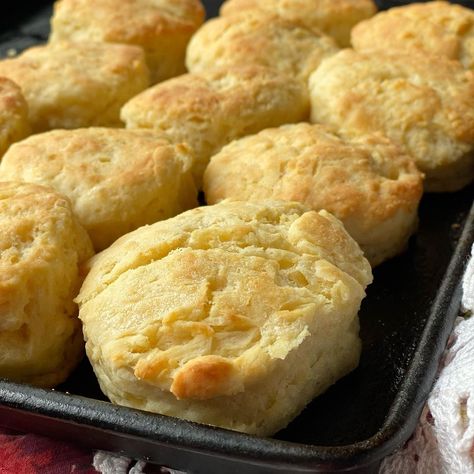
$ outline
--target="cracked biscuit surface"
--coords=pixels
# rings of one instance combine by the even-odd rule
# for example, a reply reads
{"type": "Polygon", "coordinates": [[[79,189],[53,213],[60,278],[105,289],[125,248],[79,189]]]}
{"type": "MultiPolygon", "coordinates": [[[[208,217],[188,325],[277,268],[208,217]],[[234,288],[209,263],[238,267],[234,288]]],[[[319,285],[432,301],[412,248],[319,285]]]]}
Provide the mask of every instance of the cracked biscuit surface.
{"type": "Polygon", "coordinates": [[[368,51],[376,49],[381,49],[387,51],[398,51],[411,52],[415,50],[460,61],[466,68],[474,69],[474,12],[468,8],[442,1],[431,1],[426,3],[417,3],[396,8],[392,8],[387,11],[379,13],[374,17],[359,24],[352,30],[351,41],[354,48],[360,51],[368,51]]]}
{"type": "Polygon", "coordinates": [[[272,14],[276,13],[281,17],[294,22],[299,22],[311,28],[316,28],[335,39],[341,47],[350,47],[350,32],[354,25],[370,17],[376,13],[376,6],[372,0],[261,0],[257,2],[253,0],[227,0],[221,7],[220,12],[222,16],[234,15],[246,10],[258,9],[272,14]]]}
{"type": "Polygon", "coordinates": [[[0,61],[0,76],[5,76],[19,85],[28,104],[30,125],[35,133],[57,128],[67,129],[98,125],[103,126],[121,126],[119,114],[122,105],[149,85],[149,74],[141,48],[126,45],[97,43],[77,43],[60,42],[49,45],[33,47],[25,51],[17,57],[0,61]]]}
{"type": "Polygon", "coordinates": [[[204,190],[208,204],[214,204],[224,199],[247,200],[278,199],[301,202],[316,210],[325,209],[341,220],[346,229],[359,244],[373,266],[401,252],[417,225],[417,208],[423,192],[422,175],[417,169],[413,160],[398,147],[383,136],[375,134],[352,137],[339,134],[327,127],[301,123],[263,131],[257,134],[233,142],[212,158],[204,177],[204,190]]]}
{"type": "Polygon", "coordinates": [[[25,137],[30,133],[30,129],[28,119],[28,107],[19,87],[14,83],[6,78],[0,77],[0,160],[5,152],[11,144],[25,137]]]}
{"type": "Polygon", "coordinates": [[[77,308],[72,299],[77,295],[81,283],[80,266],[93,255],[92,245],[87,234],[73,214],[69,201],[50,188],[17,182],[0,182],[0,189],[0,300],[0,376],[16,381],[49,387],[63,382],[78,362],[83,353],[83,341],[80,323],[77,317],[77,308]]]}
{"type": "Polygon", "coordinates": [[[121,0],[117,4],[117,0],[60,0],[55,4],[53,17],[51,21],[52,31],[50,41],[54,42],[59,41],[123,43],[143,47],[153,83],[181,74],[185,72],[184,60],[187,42],[204,20],[205,12],[202,3],[198,0],[121,0]]]}
{"type": "Polygon", "coordinates": [[[126,123],[127,128],[143,128],[165,133],[177,142],[186,142],[191,148],[194,155],[193,173],[197,187],[201,186],[202,176],[211,156],[219,151],[222,146],[239,137],[260,131],[265,128],[309,119],[309,100],[306,86],[300,80],[278,73],[271,69],[258,66],[247,66],[234,68],[215,69],[199,74],[188,74],[159,84],[143,92],[129,101],[121,110],[121,117],[126,123]]]}
{"type": "Polygon", "coordinates": [[[6,153],[0,167],[0,180],[15,180],[51,186],[71,200],[74,211],[82,224],[89,233],[96,249],[103,250],[119,237],[143,225],[166,219],[198,205],[197,194],[191,174],[192,156],[186,145],[171,143],[168,138],[150,131],[98,128],[87,129],[67,130],[56,130],[33,136],[17,144],[6,153]]]}
{"type": "Polygon", "coordinates": [[[309,28],[301,23],[291,22],[276,15],[272,15],[256,10],[249,10],[238,14],[209,20],[198,30],[189,43],[186,55],[186,64],[190,72],[197,73],[206,71],[218,67],[257,65],[275,69],[292,77],[296,77],[306,82],[309,76],[318,66],[323,59],[333,54],[339,50],[334,40],[318,30],[309,28]]]}
{"type": "Polygon", "coordinates": [[[323,62],[310,78],[311,121],[326,124],[351,134],[362,134],[380,132],[404,148],[415,160],[416,165],[425,175],[425,190],[430,191],[456,191],[470,183],[474,177],[474,73],[465,69],[457,62],[424,54],[392,53],[377,51],[366,53],[344,50],[323,62]]]}
{"type": "Polygon", "coordinates": [[[267,435],[284,427],[313,398],[357,365],[360,352],[357,313],[367,285],[372,279],[370,267],[358,246],[334,217],[325,211],[316,212],[296,203],[270,201],[258,203],[230,202],[194,209],[174,218],[144,227],[123,237],[88,263],[91,268],[77,299],[87,341],[86,350],[104,393],[115,403],[244,432],[267,435]]]}

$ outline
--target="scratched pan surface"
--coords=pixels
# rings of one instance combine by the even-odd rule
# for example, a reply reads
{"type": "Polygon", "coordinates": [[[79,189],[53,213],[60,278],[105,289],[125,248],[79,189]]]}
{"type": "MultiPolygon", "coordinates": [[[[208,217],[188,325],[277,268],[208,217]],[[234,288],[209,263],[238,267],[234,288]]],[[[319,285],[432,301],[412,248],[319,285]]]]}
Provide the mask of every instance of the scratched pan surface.
{"type": "MultiPolygon", "coordinates": [[[[474,237],[474,210],[470,210],[474,194],[474,186],[457,193],[425,196],[421,204],[419,232],[412,238],[405,254],[375,269],[375,281],[369,289],[360,314],[363,351],[359,368],[310,404],[288,427],[270,439],[263,439],[111,405],[101,393],[88,363],[84,361],[67,382],[52,392],[0,381],[0,425],[72,440],[97,448],[120,452],[161,464],[196,473],[336,472],[345,468],[360,472],[376,472],[382,458],[400,447],[412,433],[435,376],[439,361],[460,306],[460,281],[474,237]]],[[[39,2],[29,11],[21,0],[8,10],[8,15],[0,17],[0,55],[4,56],[46,40],[51,9],[49,2],[39,2]]],[[[216,13],[220,1],[205,2],[210,16],[216,13]]]]}

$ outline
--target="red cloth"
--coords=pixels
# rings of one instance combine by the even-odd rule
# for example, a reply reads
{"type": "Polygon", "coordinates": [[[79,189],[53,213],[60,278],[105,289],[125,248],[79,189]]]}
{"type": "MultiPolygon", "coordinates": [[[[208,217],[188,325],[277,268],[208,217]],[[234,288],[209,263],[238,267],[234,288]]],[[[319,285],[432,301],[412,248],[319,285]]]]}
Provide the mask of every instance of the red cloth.
{"type": "Polygon", "coordinates": [[[97,472],[92,466],[93,453],[73,446],[65,442],[57,441],[31,434],[26,435],[0,429],[0,474],[65,474],[69,473],[80,474],[93,474],[97,472]]]}

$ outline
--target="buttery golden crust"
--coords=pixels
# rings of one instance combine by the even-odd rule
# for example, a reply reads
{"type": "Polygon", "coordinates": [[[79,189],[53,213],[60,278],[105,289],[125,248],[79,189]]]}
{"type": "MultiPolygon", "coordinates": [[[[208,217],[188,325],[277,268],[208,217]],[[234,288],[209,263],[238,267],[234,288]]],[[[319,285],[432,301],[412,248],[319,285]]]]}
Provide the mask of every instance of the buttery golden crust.
{"type": "Polygon", "coordinates": [[[281,17],[293,22],[298,22],[312,29],[316,28],[335,39],[341,47],[348,47],[350,43],[350,36],[351,30],[357,23],[371,17],[377,10],[373,0],[258,0],[226,0],[220,10],[221,16],[227,16],[237,14],[245,10],[256,9],[277,14],[281,17]]]}
{"type": "Polygon", "coordinates": [[[187,43],[192,35],[204,21],[205,12],[200,0],[120,0],[119,5],[116,0],[58,0],[54,7],[54,14],[51,22],[52,30],[50,41],[54,42],[60,40],[123,43],[142,47],[145,52],[153,83],[181,74],[185,72],[184,59],[187,43]]]}
{"type": "Polygon", "coordinates": [[[81,223],[89,233],[96,249],[101,250],[107,247],[120,236],[143,225],[168,218],[197,205],[197,194],[191,174],[192,155],[184,145],[174,145],[166,138],[150,131],[96,128],[73,130],[57,130],[33,136],[11,147],[0,165],[0,180],[16,180],[51,186],[71,200],[73,208],[81,223]]]}
{"type": "Polygon", "coordinates": [[[336,219],[325,211],[314,212],[299,204],[269,201],[257,203],[226,202],[193,210],[126,235],[90,262],[91,269],[78,298],[86,339],[86,349],[104,393],[115,403],[241,431],[265,435],[281,429],[314,397],[357,365],[360,349],[357,312],[366,286],[371,280],[370,267],[359,248],[336,219]]]}
{"type": "Polygon", "coordinates": [[[416,49],[437,56],[445,56],[451,59],[460,61],[465,67],[470,69],[474,68],[474,12],[468,8],[442,1],[431,1],[426,3],[419,3],[391,9],[378,14],[371,19],[358,24],[352,31],[351,40],[355,49],[361,51],[379,49],[390,51],[401,51],[410,52],[416,49]]]}
{"type": "Polygon", "coordinates": [[[167,133],[175,142],[186,142],[193,151],[195,159],[193,166],[193,173],[197,187],[201,186],[202,176],[211,156],[219,151],[222,146],[239,137],[285,123],[307,120],[309,116],[309,99],[305,85],[298,80],[280,74],[273,70],[257,66],[250,66],[240,68],[216,69],[200,74],[188,74],[162,83],[148,89],[132,99],[122,108],[121,117],[128,128],[145,128],[167,133]]]}
{"type": "Polygon", "coordinates": [[[8,182],[0,182],[0,219],[2,231],[0,237],[0,376],[21,382],[26,382],[42,386],[53,386],[63,381],[76,365],[83,352],[83,343],[80,324],[77,318],[77,307],[73,302],[81,283],[79,266],[93,254],[90,239],[73,214],[69,201],[51,189],[31,184],[8,182]]]}
{"type": "Polygon", "coordinates": [[[258,134],[233,142],[212,158],[204,176],[204,190],[208,204],[214,204],[224,199],[245,200],[279,199],[304,203],[314,210],[325,209],[341,220],[346,229],[359,244],[368,260],[374,266],[402,251],[417,224],[417,208],[423,192],[422,177],[411,158],[406,155],[395,145],[381,135],[370,135],[351,137],[336,134],[327,127],[302,123],[263,131],[258,134]]]}
{"type": "Polygon", "coordinates": [[[0,161],[2,156],[11,144],[27,136],[30,132],[28,120],[28,107],[19,87],[11,81],[0,76],[0,161]]]}
{"type": "Polygon", "coordinates": [[[280,17],[256,10],[250,10],[239,14],[216,18],[206,22],[196,33],[190,41],[186,55],[186,64],[190,72],[199,73],[218,67],[224,67],[248,65],[258,65],[275,69],[292,77],[296,77],[306,82],[309,76],[317,67],[324,58],[337,52],[338,48],[334,40],[315,29],[311,29],[299,23],[291,22],[280,17]]]}
{"type": "Polygon", "coordinates": [[[145,64],[143,52],[140,48],[126,45],[95,43],[61,43],[31,48],[15,58],[0,61],[0,75],[10,78],[21,87],[29,108],[29,120],[35,133],[56,128],[76,128],[95,125],[112,126],[120,126],[119,112],[122,105],[149,85],[149,74],[145,64]]]}
{"type": "Polygon", "coordinates": [[[345,50],[323,62],[310,78],[310,96],[312,108],[312,121],[332,125],[353,134],[365,134],[379,131],[407,150],[426,177],[425,186],[426,191],[456,191],[471,182],[474,176],[474,72],[464,70],[459,63],[444,58],[419,54],[387,53],[378,50],[366,54],[345,50]]]}

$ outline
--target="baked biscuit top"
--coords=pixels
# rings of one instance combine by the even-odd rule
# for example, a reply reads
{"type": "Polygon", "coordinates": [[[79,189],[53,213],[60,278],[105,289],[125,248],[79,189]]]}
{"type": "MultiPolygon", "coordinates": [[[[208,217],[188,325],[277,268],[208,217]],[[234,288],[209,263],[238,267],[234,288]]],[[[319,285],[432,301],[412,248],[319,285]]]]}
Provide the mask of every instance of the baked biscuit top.
{"type": "Polygon", "coordinates": [[[318,66],[322,59],[335,53],[339,49],[333,39],[316,29],[312,29],[300,23],[291,22],[276,15],[269,15],[257,10],[252,10],[236,15],[216,18],[209,21],[195,33],[188,46],[186,61],[186,65],[191,72],[202,72],[219,66],[258,65],[271,68],[306,81],[310,73],[318,66]]]}
{"type": "Polygon", "coordinates": [[[353,134],[379,131],[407,150],[414,158],[419,169],[426,174],[428,183],[436,183],[444,179],[451,179],[458,187],[463,174],[469,179],[472,172],[472,149],[474,145],[474,73],[463,68],[459,63],[445,58],[426,55],[378,51],[362,53],[351,50],[344,50],[326,60],[309,80],[312,109],[312,121],[332,125],[353,134]]]}
{"type": "Polygon", "coordinates": [[[298,203],[269,202],[260,203],[226,202],[217,205],[194,209],[174,218],[138,230],[122,238],[90,262],[92,268],[77,299],[87,334],[93,335],[94,346],[89,351],[99,351],[118,371],[130,367],[135,377],[145,383],[173,393],[176,398],[202,400],[239,393],[257,381],[269,369],[271,359],[283,359],[314,330],[316,308],[335,305],[345,307],[354,304],[353,295],[363,298],[365,286],[371,281],[371,270],[360,249],[334,217],[324,211],[314,213],[298,203]],[[106,303],[109,309],[104,313],[106,303]]]}
{"type": "Polygon", "coordinates": [[[54,14],[52,20],[52,41],[62,39],[115,42],[138,43],[148,44],[163,35],[190,34],[204,21],[205,12],[200,0],[120,0],[119,4],[114,0],[59,0],[54,7],[54,14]]]}
{"type": "Polygon", "coordinates": [[[416,3],[381,12],[372,18],[356,25],[352,31],[351,41],[354,48],[361,51],[378,49],[388,51],[400,51],[411,52],[418,50],[438,56],[444,56],[451,59],[460,61],[466,68],[474,68],[474,12],[470,9],[443,1],[431,1],[424,3],[416,3]]]}
{"type": "Polygon", "coordinates": [[[226,198],[241,199],[280,199],[301,202],[313,209],[326,209],[354,229],[358,235],[374,230],[377,225],[397,214],[402,209],[412,210],[416,208],[423,191],[422,174],[418,171],[412,158],[391,141],[379,134],[352,136],[343,134],[324,126],[301,123],[262,131],[258,134],[233,142],[212,158],[205,175],[205,187],[206,197],[212,204],[226,198]]]}
{"type": "Polygon", "coordinates": [[[119,123],[118,113],[121,105],[149,85],[149,72],[145,62],[145,58],[142,48],[130,45],[82,42],[78,43],[66,42],[57,42],[52,44],[29,48],[17,57],[0,61],[0,74],[16,82],[21,88],[29,107],[29,117],[33,131],[38,132],[56,128],[75,128],[92,125],[115,125],[119,123]]]}
{"type": "Polygon", "coordinates": [[[104,249],[120,236],[143,225],[167,218],[197,205],[197,194],[190,172],[193,159],[191,152],[185,145],[172,143],[167,137],[148,130],[131,130],[91,127],[77,130],[56,130],[32,136],[10,148],[0,166],[0,179],[11,179],[51,186],[71,200],[74,211],[90,235],[97,250],[104,249]]]}
{"type": "Polygon", "coordinates": [[[334,38],[340,46],[345,47],[350,46],[350,32],[352,27],[359,22],[370,17],[376,13],[376,6],[372,0],[245,0],[227,0],[221,7],[220,12],[222,16],[234,15],[246,10],[258,9],[270,13],[274,13],[290,21],[299,22],[311,28],[317,28],[326,34],[334,38]]]}

